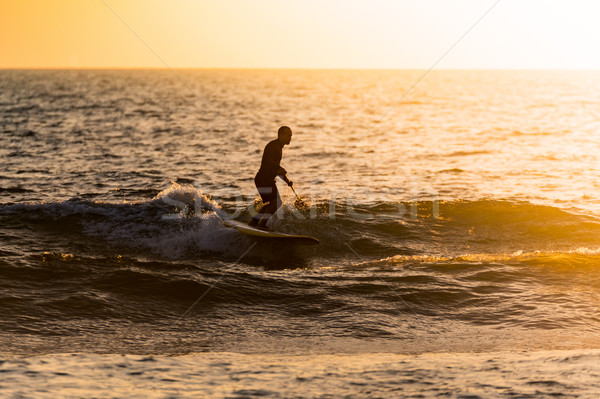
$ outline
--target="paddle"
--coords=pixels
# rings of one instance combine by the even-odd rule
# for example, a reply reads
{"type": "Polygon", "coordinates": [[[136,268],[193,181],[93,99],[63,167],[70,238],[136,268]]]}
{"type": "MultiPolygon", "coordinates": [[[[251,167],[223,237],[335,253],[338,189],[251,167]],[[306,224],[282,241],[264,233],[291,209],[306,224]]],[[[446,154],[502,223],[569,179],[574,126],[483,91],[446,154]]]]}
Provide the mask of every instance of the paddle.
{"type": "Polygon", "coordinates": [[[308,204],[300,198],[295,189],[293,185],[288,186],[291,188],[296,197],[295,204],[296,207],[300,209],[301,208],[308,208],[308,204]]]}
{"type": "Polygon", "coordinates": [[[295,195],[297,199],[300,199],[293,185],[290,186],[295,195]]]}

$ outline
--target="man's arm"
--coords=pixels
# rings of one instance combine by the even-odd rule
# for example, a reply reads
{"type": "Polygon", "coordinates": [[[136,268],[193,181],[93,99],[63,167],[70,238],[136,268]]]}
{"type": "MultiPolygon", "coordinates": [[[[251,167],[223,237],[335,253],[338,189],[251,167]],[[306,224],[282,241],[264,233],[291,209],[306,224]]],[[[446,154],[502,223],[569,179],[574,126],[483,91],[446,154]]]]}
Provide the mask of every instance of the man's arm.
{"type": "Polygon", "coordinates": [[[263,156],[263,162],[271,167],[276,168],[276,175],[281,177],[290,187],[294,184],[287,177],[287,172],[280,164],[281,154],[280,150],[279,152],[269,144],[266,147],[263,156]]]}
{"type": "Polygon", "coordinates": [[[271,141],[264,149],[262,162],[265,167],[270,170],[275,170],[277,175],[286,174],[286,171],[280,165],[280,161],[281,157],[276,148],[274,148],[271,141]]]}
{"type": "Polygon", "coordinates": [[[288,185],[289,186],[293,186],[293,182],[287,177],[287,173],[285,169],[281,167],[280,168],[278,172],[278,176],[280,176],[288,185]]]}

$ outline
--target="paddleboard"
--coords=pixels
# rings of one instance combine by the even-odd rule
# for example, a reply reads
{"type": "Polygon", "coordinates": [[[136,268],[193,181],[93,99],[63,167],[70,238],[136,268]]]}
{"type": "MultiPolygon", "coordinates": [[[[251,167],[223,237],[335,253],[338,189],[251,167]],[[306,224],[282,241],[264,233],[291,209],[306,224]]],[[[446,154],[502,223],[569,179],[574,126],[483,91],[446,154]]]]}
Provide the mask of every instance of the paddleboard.
{"type": "Polygon", "coordinates": [[[251,236],[256,237],[290,241],[297,244],[306,245],[319,245],[319,240],[313,237],[302,235],[289,234],[252,227],[245,223],[233,220],[224,220],[223,222],[225,226],[237,229],[241,233],[251,236]]]}

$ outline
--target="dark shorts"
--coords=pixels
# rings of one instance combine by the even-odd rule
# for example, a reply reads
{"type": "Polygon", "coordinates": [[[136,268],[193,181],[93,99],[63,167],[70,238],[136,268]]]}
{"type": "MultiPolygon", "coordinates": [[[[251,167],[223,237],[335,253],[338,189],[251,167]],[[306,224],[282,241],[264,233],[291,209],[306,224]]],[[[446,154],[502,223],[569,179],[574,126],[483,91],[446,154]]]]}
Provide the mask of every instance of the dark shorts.
{"type": "Polygon", "coordinates": [[[264,204],[265,203],[270,202],[278,198],[278,192],[276,184],[274,179],[267,178],[267,179],[263,178],[257,174],[254,180],[259,193],[264,204]]]}

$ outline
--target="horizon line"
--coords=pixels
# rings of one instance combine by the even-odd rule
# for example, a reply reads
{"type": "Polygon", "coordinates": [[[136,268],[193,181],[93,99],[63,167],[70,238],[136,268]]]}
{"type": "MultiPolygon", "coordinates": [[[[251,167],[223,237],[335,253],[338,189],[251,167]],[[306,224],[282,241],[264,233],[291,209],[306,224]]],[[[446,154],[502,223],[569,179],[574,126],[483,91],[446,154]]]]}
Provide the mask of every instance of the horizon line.
{"type": "MultiPolygon", "coordinates": [[[[421,71],[429,68],[424,67],[420,68],[416,67],[384,68],[370,67],[175,67],[169,68],[161,66],[154,67],[140,66],[109,66],[105,67],[97,66],[73,67],[67,66],[52,66],[48,67],[36,66],[16,66],[14,67],[0,67],[0,70],[163,70],[168,71],[169,69],[178,70],[359,70],[402,71],[421,71]]],[[[564,68],[546,67],[524,68],[518,67],[498,68],[465,67],[467,68],[442,68],[432,70],[434,71],[591,71],[600,71],[600,68],[564,68]]]]}

